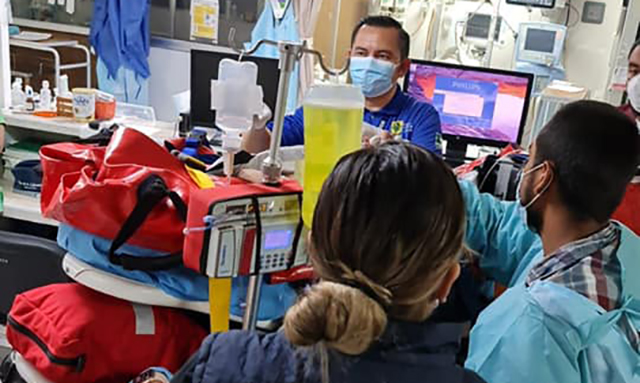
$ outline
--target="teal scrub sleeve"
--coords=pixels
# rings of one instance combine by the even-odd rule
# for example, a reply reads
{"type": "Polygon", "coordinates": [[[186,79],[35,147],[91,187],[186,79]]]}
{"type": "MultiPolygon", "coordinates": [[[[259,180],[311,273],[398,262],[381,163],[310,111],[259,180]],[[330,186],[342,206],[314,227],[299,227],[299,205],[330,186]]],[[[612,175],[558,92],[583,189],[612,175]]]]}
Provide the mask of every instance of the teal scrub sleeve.
{"type": "Polygon", "coordinates": [[[518,276],[530,261],[534,252],[539,253],[541,249],[538,236],[529,230],[521,219],[517,203],[500,201],[488,194],[480,193],[475,185],[466,181],[460,181],[467,212],[467,226],[466,241],[468,246],[480,256],[480,266],[486,276],[506,286],[512,286],[518,276]]]}
{"type": "MultiPolygon", "coordinates": [[[[526,309],[519,317],[513,319],[508,327],[499,327],[501,320],[497,318],[486,318],[479,320],[486,324],[472,330],[469,354],[465,367],[477,373],[485,380],[492,383],[580,383],[581,374],[575,361],[569,359],[568,354],[556,340],[554,334],[546,327],[542,312],[538,311],[531,312],[526,309]]],[[[509,313],[501,311],[501,316],[509,316],[509,313]]]]}

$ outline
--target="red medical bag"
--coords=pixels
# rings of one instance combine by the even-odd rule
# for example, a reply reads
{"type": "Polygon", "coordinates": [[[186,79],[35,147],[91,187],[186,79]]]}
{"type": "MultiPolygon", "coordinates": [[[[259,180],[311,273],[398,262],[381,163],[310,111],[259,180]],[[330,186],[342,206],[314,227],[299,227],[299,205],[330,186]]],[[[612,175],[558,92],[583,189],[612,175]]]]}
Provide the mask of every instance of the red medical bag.
{"type": "Polygon", "coordinates": [[[138,305],[104,295],[78,284],[54,284],[18,295],[10,312],[7,329],[7,337],[13,348],[19,353],[46,378],[56,383],[122,383],[130,380],[149,367],[163,367],[174,373],[196,351],[207,334],[205,330],[178,310],[138,305]]]}
{"type": "Polygon", "coordinates": [[[199,188],[183,164],[164,148],[142,133],[132,129],[118,129],[106,148],[93,145],[65,143],[44,146],[40,152],[43,169],[43,181],[41,203],[43,215],[102,238],[115,239],[127,223],[129,227],[128,244],[167,253],[179,253],[183,246],[186,209],[191,194],[199,188]],[[135,209],[139,216],[135,219],[131,216],[135,209]],[[148,188],[141,187],[146,182],[150,184],[148,188]]]}

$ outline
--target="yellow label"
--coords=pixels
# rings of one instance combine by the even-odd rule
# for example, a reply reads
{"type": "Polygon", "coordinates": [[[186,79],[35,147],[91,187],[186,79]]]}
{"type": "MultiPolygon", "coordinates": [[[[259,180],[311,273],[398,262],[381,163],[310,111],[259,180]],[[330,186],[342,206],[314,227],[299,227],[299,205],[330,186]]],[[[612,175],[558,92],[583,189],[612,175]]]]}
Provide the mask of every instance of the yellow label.
{"type": "Polygon", "coordinates": [[[205,173],[201,171],[197,170],[185,165],[186,170],[193,181],[202,189],[207,189],[212,188],[216,185],[211,178],[205,173]]]}
{"type": "Polygon", "coordinates": [[[221,279],[209,278],[209,292],[210,314],[210,318],[211,332],[213,333],[229,331],[229,317],[231,302],[231,293],[232,279],[221,279]]]}

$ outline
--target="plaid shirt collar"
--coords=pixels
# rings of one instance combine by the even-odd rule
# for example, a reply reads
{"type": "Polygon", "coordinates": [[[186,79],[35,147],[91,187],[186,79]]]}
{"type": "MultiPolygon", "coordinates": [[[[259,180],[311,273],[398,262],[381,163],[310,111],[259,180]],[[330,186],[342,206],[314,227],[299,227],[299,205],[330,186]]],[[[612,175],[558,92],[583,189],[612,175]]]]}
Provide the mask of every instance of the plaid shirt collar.
{"type": "Polygon", "coordinates": [[[543,260],[532,269],[527,278],[527,287],[538,281],[550,281],[568,288],[584,296],[608,311],[621,307],[622,295],[621,265],[617,257],[617,251],[620,245],[621,231],[615,224],[610,223],[607,227],[587,238],[566,245],[543,260]]]}

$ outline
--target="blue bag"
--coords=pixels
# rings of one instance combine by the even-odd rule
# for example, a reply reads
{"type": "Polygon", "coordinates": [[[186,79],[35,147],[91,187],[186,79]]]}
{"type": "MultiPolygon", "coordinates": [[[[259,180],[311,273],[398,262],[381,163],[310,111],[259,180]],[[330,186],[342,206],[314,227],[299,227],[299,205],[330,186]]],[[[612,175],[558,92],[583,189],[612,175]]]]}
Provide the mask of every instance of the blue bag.
{"type": "MultiPolygon", "coordinates": [[[[61,224],[58,231],[58,244],[81,261],[106,272],[142,283],[154,286],[167,294],[176,298],[191,301],[208,301],[208,278],[182,266],[164,270],[151,271],[131,270],[125,270],[122,266],[114,264],[109,260],[109,251],[113,241],[87,233],[65,224],[61,224]]],[[[282,318],[288,309],[294,302],[296,298],[296,292],[287,284],[271,285],[264,283],[261,289],[260,302],[258,310],[258,320],[263,321],[270,321],[282,318]]],[[[231,315],[235,317],[242,317],[244,310],[244,300],[246,296],[247,278],[235,278],[232,284],[231,315]]],[[[118,249],[127,255],[143,258],[160,257],[164,255],[155,251],[125,244],[118,249]]]]}

